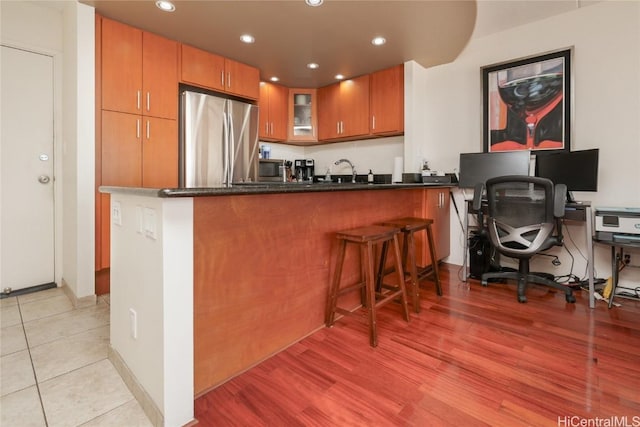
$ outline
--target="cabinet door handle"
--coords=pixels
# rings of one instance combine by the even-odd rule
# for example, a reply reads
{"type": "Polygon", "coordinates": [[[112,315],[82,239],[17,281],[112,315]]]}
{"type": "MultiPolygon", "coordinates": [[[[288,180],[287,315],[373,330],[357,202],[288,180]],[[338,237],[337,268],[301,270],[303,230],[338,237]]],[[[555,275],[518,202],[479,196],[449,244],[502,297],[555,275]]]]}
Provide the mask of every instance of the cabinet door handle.
{"type": "Polygon", "coordinates": [[[337,124],[337,133],[339,136],[340,132],[340,123],[339,121],[335,124],[337,124]]]}
{"type": "Polygon", "coordinates": [[[137,92],[136,109],[139,110],[140,110],[141,95],[141,91],[139,89],[137,92]]]}
{"type": "Polygon", "coordinates": [[[273,129],[273,122],[271,122],[270,126],[271,130],[270,128],[270,133],[273,137],[274,132],[273,129]]]}
{"type": "Polygon", "coordinates": [[[231,88],[231,75],[229,71],[227,74],[227,87],[230,88],[231,88]]]}
{"type": "Polygon", "coordinates": [[[343,121],[339,122],[341,123],[341,129],[340,133],[343,134],[344,134],[344,123],[343,121]]]}
{"type": "Polygon", "coordinates": [[[375,116],[372,116],[372,129],[375,130],[376,126],[376,120],[375,116]]]}
{"type": "Polygon", "coordinates": [[[136,138],[139,139],[140,137],[140,119],[137,119],[136,122],[136,138]]]}
{"type": "Polygon", "coordinates": [[[267,121],[265,124],[265,134],[267,134],[268,136],[269,132],[269,124],[267,121]]]}
{"type": "Polygon", "coordinates": [[[147,92],[146,101],[146,107],[147,111],[150,111],[150,92],[147,92]]]}
{"type": "Polygon", "coordinates": [[[150,138],[150,122],[151,121],[147,120],[146,127],[146,137],[148,141],[150,138]]]}
{"type": "Polygon", "coordinates": [[[221,71],[221,84],[224,89],[225,84],[224,79],[224,71],[221,71]]]}

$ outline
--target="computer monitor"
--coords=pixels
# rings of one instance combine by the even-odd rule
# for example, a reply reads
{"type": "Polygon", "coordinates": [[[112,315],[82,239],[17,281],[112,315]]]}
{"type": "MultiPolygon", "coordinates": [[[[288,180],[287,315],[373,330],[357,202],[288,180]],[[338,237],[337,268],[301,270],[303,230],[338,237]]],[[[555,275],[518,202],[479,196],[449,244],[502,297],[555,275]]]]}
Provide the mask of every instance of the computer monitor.
{"type": "Polygon", "coordinates": [[[550,179],[555,184],[565,184],[567,187],[567,202],[575,202],[571,191],[581,191],[594,192],[598,190],[598,167],[599,149],[591,149],[586,150],[538,155],[536,159],[535,172],[536,176],[550,179]]]}
{"type": "Polygon", "coordinates": [[[459,187],[464,188],[473,188],[478,183],[484,183],[489,179],[495,177],[509,175],[529,175],[530,161],[530,152],[527,150],[517,150],[519,151],[484,153],[461,153],[459,161],[459,187]]]}

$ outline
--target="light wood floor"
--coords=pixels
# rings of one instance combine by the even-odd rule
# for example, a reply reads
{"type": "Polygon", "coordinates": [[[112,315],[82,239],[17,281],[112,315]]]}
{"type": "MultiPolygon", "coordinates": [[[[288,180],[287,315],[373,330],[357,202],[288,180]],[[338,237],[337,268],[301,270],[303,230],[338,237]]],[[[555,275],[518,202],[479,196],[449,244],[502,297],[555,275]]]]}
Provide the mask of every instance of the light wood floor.
{"type": "Polygon", "coordinates": [[[379,315],[379,346],[374,349],[369,346],[366,325],[354,317],[340,319],[332,329],[324,328],[302,341],[196,400],[195,412],[201,426],[431,426],[526,425],[530,426],[587,425],[570,423],[601,418],[640,422],[640,302],[620,298],[623,307],[609,309],[600,301],[595,310],[588,309],[588,292],[578,290],[576,304],[565,304],[564,294],[535,286],[528,288],[528,304],[518,304],[514,285],[492,284],[485,288],[472,279],[467,285],[458,279],[458,266],[443,265],[442,273],[444,297],[437,297],[431,283],[426,280],[421,295],[421,314],[412,313],[411,323],[404,323],[397,304],[382,308],[379,315]]]}

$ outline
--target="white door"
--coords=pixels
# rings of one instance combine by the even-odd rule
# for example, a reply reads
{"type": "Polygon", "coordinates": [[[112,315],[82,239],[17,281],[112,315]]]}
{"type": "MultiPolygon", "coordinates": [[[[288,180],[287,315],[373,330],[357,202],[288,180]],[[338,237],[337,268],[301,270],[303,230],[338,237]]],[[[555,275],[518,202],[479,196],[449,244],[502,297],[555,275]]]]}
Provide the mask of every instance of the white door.
{"type": "Polygon", "coordinates": [[[0,292],[51,283],[55,281],[54,262],[54,233],[53,138],[54,132],[53,117],[53,57],[14,48],[2,46],[0,60],[1,64],[0,155],[1,168],[0,177],[0,254],[0,292]]]}

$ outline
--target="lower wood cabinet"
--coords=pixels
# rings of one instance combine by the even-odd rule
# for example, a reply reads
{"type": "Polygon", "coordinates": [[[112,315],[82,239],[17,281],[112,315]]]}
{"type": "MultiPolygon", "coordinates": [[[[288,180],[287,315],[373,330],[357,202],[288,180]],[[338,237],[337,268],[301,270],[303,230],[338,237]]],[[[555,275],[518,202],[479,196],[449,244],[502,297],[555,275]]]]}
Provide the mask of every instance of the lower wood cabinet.
{"type": "Polygon", "coordinates": [[[103,110],[102,115],[102,175],[101,184],[108,186],[140,186],[142,181],[142,148],[141,144],[142,116],[134,114],[123,113],[103,110]]]}
{"type": "MultiPolygon", "coordinates": [[[[437,257],[441,260],[449,256],[450,252],[450,197],[449,188],[424,189],[424,199],[422,211],[422,217],[433,219],[432,231],[433,231],[437,257]]],[[[422,246],[424,248],[418,256],[419,264],[422,266],[432,265],[429,253],[428,244],[425,240],[422,246]]],[[[421,235],[420,240],[425,238],[421,235]]]]}
{"type": "Polygon", "coordinates": [[[178,153],[178,128],[177,121],[143,116],[143,121],[144,129],[142,143],[142,186],[150,188],[173,188],[178,187],[178,166],[179,162],[178,153]]]}
{"type": "Polygon", "coordinates": [[[177,120],[156,118],[109,111],[102,111],[102,185],[158,188],[178,186],[178,145],[177,120]]]}

